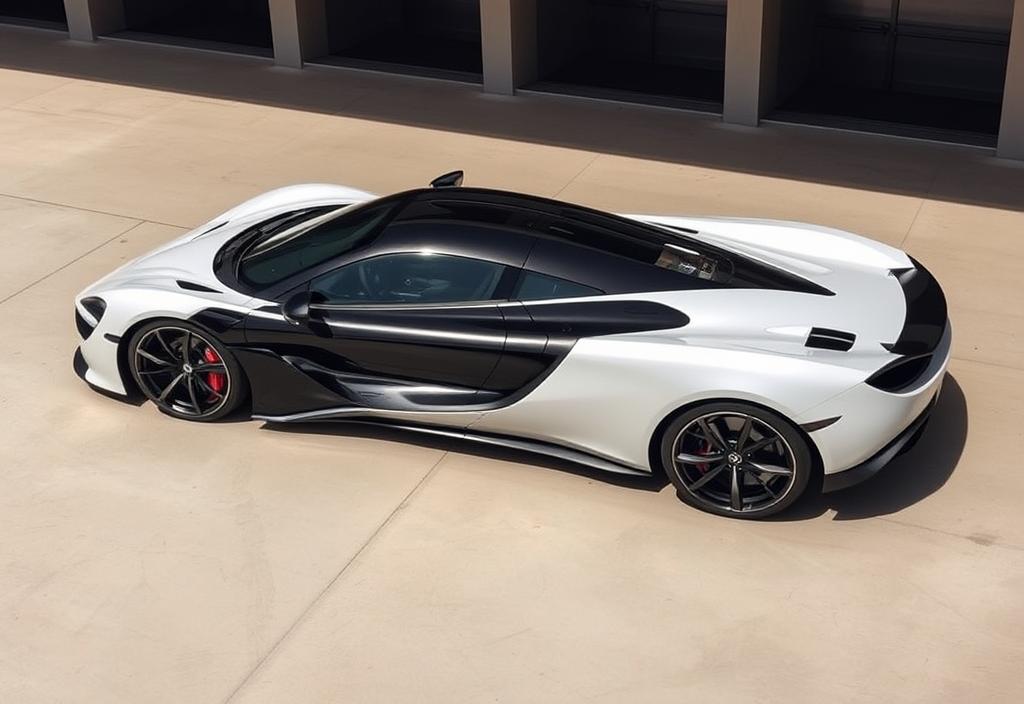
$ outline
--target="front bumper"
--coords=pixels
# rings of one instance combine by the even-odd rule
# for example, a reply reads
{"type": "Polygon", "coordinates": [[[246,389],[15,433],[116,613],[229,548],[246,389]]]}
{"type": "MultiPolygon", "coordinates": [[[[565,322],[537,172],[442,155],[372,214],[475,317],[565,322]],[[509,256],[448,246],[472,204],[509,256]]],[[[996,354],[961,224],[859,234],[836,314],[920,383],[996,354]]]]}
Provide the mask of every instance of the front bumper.
{"type": "Polygon", "coordinates": [[[860,464],[840,472],[824,475],[821,492],[828,493],[848,488],[870,479],[897,456],[911,449],[922,433],[937,402],[938,393],[937,391],[923,412],[891,441],[874,455],[860,464]]]}

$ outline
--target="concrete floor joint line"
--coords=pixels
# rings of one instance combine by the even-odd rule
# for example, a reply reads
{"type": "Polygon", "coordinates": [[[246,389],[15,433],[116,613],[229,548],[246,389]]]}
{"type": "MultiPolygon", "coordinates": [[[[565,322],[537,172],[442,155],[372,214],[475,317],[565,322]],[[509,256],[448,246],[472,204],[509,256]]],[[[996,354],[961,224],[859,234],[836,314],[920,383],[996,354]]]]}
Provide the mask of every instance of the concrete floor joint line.
{"type": "Polygon", "coordinates": [[[246,674],[239,683],[224,700],[224,704],[229,704],[242,691],[255,675],[314,609],[324,598],[350,567],[392,521],[402,509],[406,507],[419,491],[435,473],[437,469],[449,453],[445,451],[395,507],[326,585],[302,611],[284,632],[246,674]]]}
{"type": "Polygon", "coordinates": [[[0,192],[0,197],[15,199],[45,205],[67,209],[93,213],[102,215],[143,222],[182,229],[189,230],[193,229],[193,226],[162,222],[148,218],[142,218],[135,216],[105,211],[63,203],[28,197],[4,192],[0,192]]]}
{"type": "Polygon", "coordinates": [[[148,221],[141,220],[136,222],[126,229],[121,231],[87,251],[60,266],[56,269],[38,278],[15,292],[0,300],[1,305],[30,289],[40,283],[100,249],[118,238],[126,235],[148,221]]]}
{"type": "Polygon", "coordinates": [[[596,162],[601,155],[600,153],[594,153],[592,158],[574,175],[567,182],[552,198],[555,199],[559,198],[563,192],[567,189],[585,172],[596,162]]]}

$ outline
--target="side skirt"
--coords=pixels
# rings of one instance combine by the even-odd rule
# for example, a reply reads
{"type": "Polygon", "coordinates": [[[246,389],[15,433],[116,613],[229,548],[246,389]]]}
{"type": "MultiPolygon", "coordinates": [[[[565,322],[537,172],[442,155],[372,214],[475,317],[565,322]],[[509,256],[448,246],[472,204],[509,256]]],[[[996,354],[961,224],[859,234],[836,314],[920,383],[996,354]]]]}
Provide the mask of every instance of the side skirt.
{"type": "Polygon", "coordinates": [[[517,450],[550,457],[617,474],[650,477],[652,472],[638,469],[621,464],[584,452],[559,445],[529,439],[479,433],[466,430],[363,417],[348,417],[334,409],[286,416],[268,416],[254,415],[252,419],[272,423],[306,422],[331,420],[342,422],[392,428],[436,436],[448,437],[488,445],[517,450]]]}

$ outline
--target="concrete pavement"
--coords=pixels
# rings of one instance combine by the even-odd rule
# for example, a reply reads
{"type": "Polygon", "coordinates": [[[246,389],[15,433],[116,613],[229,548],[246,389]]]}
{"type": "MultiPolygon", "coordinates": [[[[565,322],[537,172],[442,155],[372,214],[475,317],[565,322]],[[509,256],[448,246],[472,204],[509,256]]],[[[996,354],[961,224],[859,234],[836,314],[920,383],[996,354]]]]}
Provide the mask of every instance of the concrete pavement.
{"type": "Polygon", "coordinates": [[[337,702],[1021,701],[1024,654],[1024,521],[1019,506],[1024,490],[1024,306],[1024,168],[977,150],[794,128],[730,129],[705,116],[547,97],[495,98],[468,86],[326,69],[287,71],[254,59],[107,42],[81,46],[46,31],[0,28],[0,627],[0,702],[337,702]],[[465,168],[468,183],[518,189],[620,211],[752,215],[795,219],[848,228],[907,249],[933,271],[947,290],[956,337],[950,380],[923,441],[873,482],[845,493],[807,501],[779,521],[747,524],[688,510],[659,483],[624,482],[526,456],[340,427],[275,432],[255,422],[192,425],[94,394],[71,373],[73,294],[107,271],[257,192],[298,181],[330,181],[383,192],[420,185],[450,168],[465,168]]]}

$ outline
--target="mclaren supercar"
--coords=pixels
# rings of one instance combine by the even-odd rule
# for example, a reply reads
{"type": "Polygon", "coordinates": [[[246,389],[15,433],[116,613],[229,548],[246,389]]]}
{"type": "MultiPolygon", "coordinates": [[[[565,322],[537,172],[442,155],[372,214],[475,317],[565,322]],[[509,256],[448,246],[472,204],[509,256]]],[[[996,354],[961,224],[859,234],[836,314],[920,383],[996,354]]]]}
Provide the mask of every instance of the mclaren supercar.
{"type": "Polygon", "coordinates": [[[207,422],[240,412],[273,424],[318,420],[373,422],[548,454],[607,470],[642,475],[665,471],[684,502],[716,514],[753,518],[769,516],[790,506],[813,480],[826,492],[864,481],[918,438],[936,399],[950,355],[951,334],[943,291],[927,270],[900,250],[836,229],[780,221],[610,214],[550,199],[462,186],[462,172],[453,172],[424,188],[382,197],[335,185],[299,185],[264,193],[115,271],[84,290],[74,302],[81,341],[74,368],[92,387],[115,395],[145,397],[176,418],[207,422]]]}

